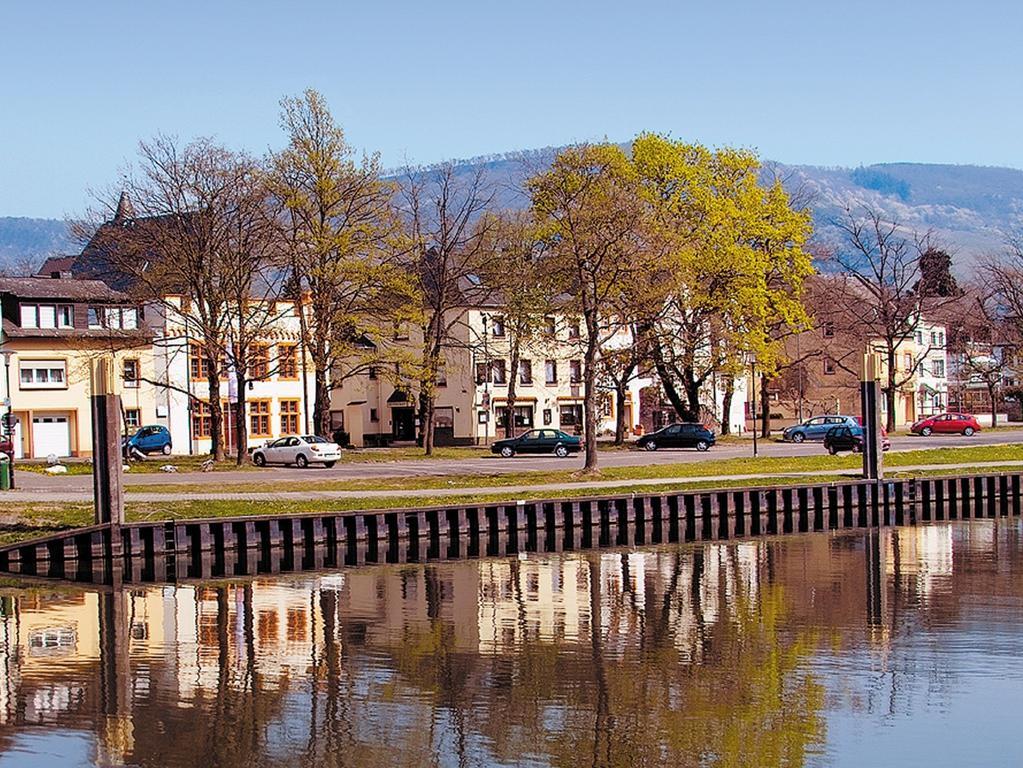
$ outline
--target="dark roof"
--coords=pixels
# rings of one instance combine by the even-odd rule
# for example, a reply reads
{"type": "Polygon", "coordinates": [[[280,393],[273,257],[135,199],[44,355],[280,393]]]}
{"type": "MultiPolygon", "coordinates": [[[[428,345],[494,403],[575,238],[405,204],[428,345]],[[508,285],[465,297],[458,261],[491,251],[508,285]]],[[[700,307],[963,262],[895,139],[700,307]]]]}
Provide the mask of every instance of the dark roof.
{"type": "Polygon", "coordinates": [[[129,297],[122,293],[112,289],[102,281],[87,279],[39,277],[21,277],[19,278],[0,278],[0,294],[7,294],[23,299],[46,299],[76,301],[117,302],[130,303],[129,297]]]}
{"type": "Polygon", "coordinates": [[[73,256],[62,256],[48,257],[36,274],[37,277],[52,277],[56,274],[72,272],[75,261],[78,257],[73,256]]]}

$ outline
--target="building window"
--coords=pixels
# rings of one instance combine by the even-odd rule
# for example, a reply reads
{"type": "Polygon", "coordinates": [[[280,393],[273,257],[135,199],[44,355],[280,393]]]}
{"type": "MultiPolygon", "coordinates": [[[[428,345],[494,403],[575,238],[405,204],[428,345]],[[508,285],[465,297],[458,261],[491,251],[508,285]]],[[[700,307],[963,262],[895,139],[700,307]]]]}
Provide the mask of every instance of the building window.
{"type": "Polygon", "coordinates": [[[484,384],[488,378],[488,363],[476,363],[475,382],[479,385],[484,384]]]}
{"type": "Polygon", "coordinates": [[[934,377],[943,378],[945,375],[945,360],[932,360],[932,373],[934,377]]]}
{"type": "Polygon", "coordinates": [[[552,316],[546,316],[544,319],[544,333],[547,335],[552,337],[556,335],[556,319],[552,316]]]}
{"type": "Polygon", "coordinates": [[[250,435],[254,437],[266,437],[271,435],[270,428],[270,400],[254,400],[249,402],[250,426],[250,435]]]}
{"type": "Polygon", "coordinates": [[[73,309],[70,305],[36,304],[22,304],[20,308],[21,328],[39,328],[43,329],[64,328],[73,328],[73,309]]]}
{"type": "MultiPolygon", "coordinates": [[[[515,427],[528,429],[533,427],[533,406],[515,406],[514,411],[514,423],[515,427]]],[[[498,429],[506,428],[509,409],[505,406],[496,406],[496,425],[498,429]]]]}
{"type": "Polygon", "coordinates": [[[545,360],[545,382],[549,385],[557,383],[557,365],[556,361],[552,359],[545,360]]]}
{"type": "Polygon", "coordinates": [[[543,421],[544,426],[550,426],[552,423],[552,410],[549,408],[545,408],[542,413],[543,421]]]}
{"type": "Polygon", "coordinates": [[[190,344],[189,356],[190,360],[190,373],[192,379],[204,379],[208,378],[208,363],[202,347],[198,344],[190,344]]]}
{"type": "Polygon", "coordinates": [[[132,330],[138,328],[138,313],[137,309],[129,307],[105,307],[98,311],[101,322],[101,327],[112,329],[117,329],[132,330]]]}
{"type": "Polygon", "coordinates": [[[532,374],[532,364],[531,360],[525,359],[519,361],[519,383],[525,385],[530,385],[533,383],[532,374]]]}
{"type": "Polygon", "coordinates": [[[438,387],[447,387],[448,384],[445,365],[443,361],[439,361],[436,373],[435,384],[438,387]]]}
{"type": "Polygon", "coordinates": [[[280,379],[285,379],[296,380],[298,376],[297,347],[295,344],[278,344],[278,375],[280,379]]]}
{"type": "Polygon", "coordinates": [[[370,408],[370,422],[379,422],[379,417],[377,408],[370,408]]]}
{"type": "Polygon", "coordinates": [[[915,338],[917,345],[922,346],[924,337],[923,332],[918,329],[915,334],[915,338]]]}
{"type": "Polygon", "coordinates": [[[124,412],[124,418],[125,428],[127,432],[131,433],[136,430],[141,426],[141,417],[139,409],[126,409],[124,412]]]}
{"type": "Polygon", "coordinates": [[[562,428],[567,427],[574,427],[581,428],[583,424],[583,408],[582,404],[566,404],[560,406],[560,424],[562,428]]]}
{"type": "Polygon", "coordinates": [[[263,380],[268,378],[269,372],[269,345],[262,343],[254,343],[249,346],[249,378],[256,380],[263,380]]]}
{"type": "Polygon", "coordinates": [[[941,349],[945,347],[945,335],[942,330],[938,335],[938,345],[941,349]]]}
{"type": "Polygon", "coordinates": [[[581,337],[580,324],[578,320],[571,320],[568,325],[568,339],[578,339],[581,337]]]}
{"type": "Polygon", "coordinates": [[[906,372],[912,371],[914,365],[914,361],[912,353],[904,353],[904,363],[906,372]]]}
{"type": "Polygon", "coordinates": [[[570,372],[570,383],[581,383],[583,379],[582,370],[582,362],[579,360],[569,360],[570,372]]]}
{"type": "Polygon", "coordinates": [[[295,399],[282,399],[280,402],[280,417],[281,435],[296,435],[299,431],[299,400],[295,399]]]}
{"type": "Polygon", "coordinates": [[[67,389],[66,372],[66,362],[62,360],[20,360],[19,365],[19,378],[22,389],[67,389]]]}
{"type": "Polygon", "coordinates": [[[826,338],[830,338],[834,337],[835,329],[833,322],[825,322],[823,326],[823,336],[826,338]]]}
{"type": "Polygon", "coordinates": [[[102,312],[101,308],[90,306],[87,312],[88,321],[87,322],[89,329],[98,329],[103,327],[102,318],[102,312]]]}
{"type": "Polygon", "coordinates": [[[823,370],[825,375],[832,375],[836,373],[835,363],[833,359],[828,356],[825,356],[823,362],[823,370]]]}
{"type": "Polygon", "coordinates": [[[370,366],[368,369],[368,378],[371,380],[377,380],[379,375],[379,371],[378,367],[374,366],[370,366]]]}
{"type": "Polygon", "coordinates": [[[505,317],[493,317],[492,334],[495,337],[503,337],[506,335],[505,322],[505,317]]]}
{"type": "Polygon", "coordinates": [[[501,359],[493,360],[491,364],[493,375],[493,383],[496,385],[503,385],[507,384],[507,373],[505,360],[501,359]]]}
{"type": "Polygon", "coordinates": [[[123,384],[125,388],[138,388],[140,383],[140,367],[138,359],[128,358],[123,361],[123,384]]]}
{"type": "Polygon", "coordinates": [[[193,436],[198,439],[209,438],[212,432],[212,421],[210,405],[208,402],[200,401],[194,401],[192,408],[192,426],[193,436]]]}

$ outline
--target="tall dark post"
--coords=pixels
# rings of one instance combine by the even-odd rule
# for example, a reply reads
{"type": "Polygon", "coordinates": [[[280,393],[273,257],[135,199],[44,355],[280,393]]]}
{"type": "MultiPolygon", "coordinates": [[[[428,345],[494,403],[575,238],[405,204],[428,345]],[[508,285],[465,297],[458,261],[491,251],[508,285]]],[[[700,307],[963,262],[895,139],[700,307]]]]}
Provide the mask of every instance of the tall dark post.
{"type": "MultiPolygon", "coordinates": [[[[113,360],[107,356],[94,363],[92,374],[92,392],[91,403],[95,522],[99,524],[108,523],[115,529],[124,523],[124,503],[122,479],[121,431],[120,427],[121,413],[120,396],[114,393],[113,360]]],[[[111,541],[120,541],[119,532],[111,529],[111,541]]]]}
{"type": "Polygon", "coordinates": [[[879,389],[880,360],[876,354],[866,354],[864,358],[861,386],[861,418],[863,430],[862,452],[863,460],[863,476],[867,479],[879,480],[883,478],[883,455],[881,435],[879,389]]]}

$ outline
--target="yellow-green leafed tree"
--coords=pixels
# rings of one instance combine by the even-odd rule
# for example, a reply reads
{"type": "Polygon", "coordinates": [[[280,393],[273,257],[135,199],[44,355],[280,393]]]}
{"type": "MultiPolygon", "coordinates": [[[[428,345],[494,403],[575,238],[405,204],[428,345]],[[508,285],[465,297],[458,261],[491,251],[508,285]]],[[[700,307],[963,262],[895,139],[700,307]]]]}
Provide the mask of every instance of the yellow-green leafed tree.
{"type": "MultiPolygon", "coordinates": [[[[714,150],[652,134],[643,134],[634,141],[632,158],[645,201],[651,206],[651,217],[658,229],[656,279],[663,289],[663,302],[649,327],[653,362],[667,396],[683,421],[701,419],[701,389],[713,375],[727,383],[744,371],[753,358],[759,369],[770,372],[776,364],[777,345],[771,330],[778,323],[797,325],[806,321],[799,299],[803,282],[812,272],[811,258],[802,249],[810,233],[809,214],[792,209],[780,184],[765,186],[760,181],[761,166],[753,151],[726,148],[714,150]]],[[[727,427],[727,409],[722,423],[727,427]]]]}
{"type": "Polygon", "coordinates": [[[304,309],[300,314],[303,341],[315,368],[315,404],[313,410],[313,428],[318,435],[330,433],[330,393],[344,377],[356,375],[402,352],[386,349],[396,323],[412,320],[414,282],[398,260],[407,247],[393,204],[395,186],[381,177],[377,155],[357,157],[321,95],[309,89],[300,97],[281,100],[281,124],[289,140],[286,147],[272,156],[272,188],[284,203],[282,229],[288,242],[291,290],[304,309]]]}
{"type": "Polygon", "coordinates": [[[580,318],[584,325],[583,358],[585,472],[597,471],[596,431],[597,427],[597,380],[600,348],[623,326],[625,309],[634,298],[634,288],[649,271],[643,266],[651,251],[643,246],[647,208],[638,193],[636,170],[624,152],[614,144],[572,146],[559,152],[550,169],[526,181],[539,234],[546,247],[554,283],[564,298],[565,311],[580,318]]]}

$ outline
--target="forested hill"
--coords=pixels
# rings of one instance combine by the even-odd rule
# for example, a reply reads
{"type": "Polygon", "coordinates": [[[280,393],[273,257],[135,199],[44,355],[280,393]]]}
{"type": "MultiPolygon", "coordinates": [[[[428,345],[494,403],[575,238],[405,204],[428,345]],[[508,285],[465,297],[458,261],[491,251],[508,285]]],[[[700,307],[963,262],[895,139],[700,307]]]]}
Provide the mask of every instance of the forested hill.
{"type": "Polygon", "coordinates": [[[67,225],[63,220],[30,218],[0,217],[0,270],[20,272],[25,272],[30,266],[36,267],[49,255],[75,252],[76,248],[69,234],[67,225]]]}
{"type": "MultiPolygon", "coordinates": [[[[832,223],[847,208],[869,205],[880,209],[906,227],[921,232],[933,230],[939,241],[957,253],[957,269],[964,270],[981,258],[1002,248],[1008,235],[1023,232],[1023,171],[1000,167],[899,163],[874,165],[852,169],[791,165],[767,162],[765,168],[785,179],[790,188],[802,187],[810,192],[818,236],[825,241],[838,238],[832,223]]],[[[47,254],[76,252],[63,221],[46,219],[0,218],[0,269],[21,269],[29,261],[38,265],[47,254]]],[[[549,148],[466,160],[457,165],[467,173],[482,165],[497,190],[498,204],[510,207],[525,206],[525,200],[518,188],[524,178],[546,166],[556,150],[549,148]]]]}

